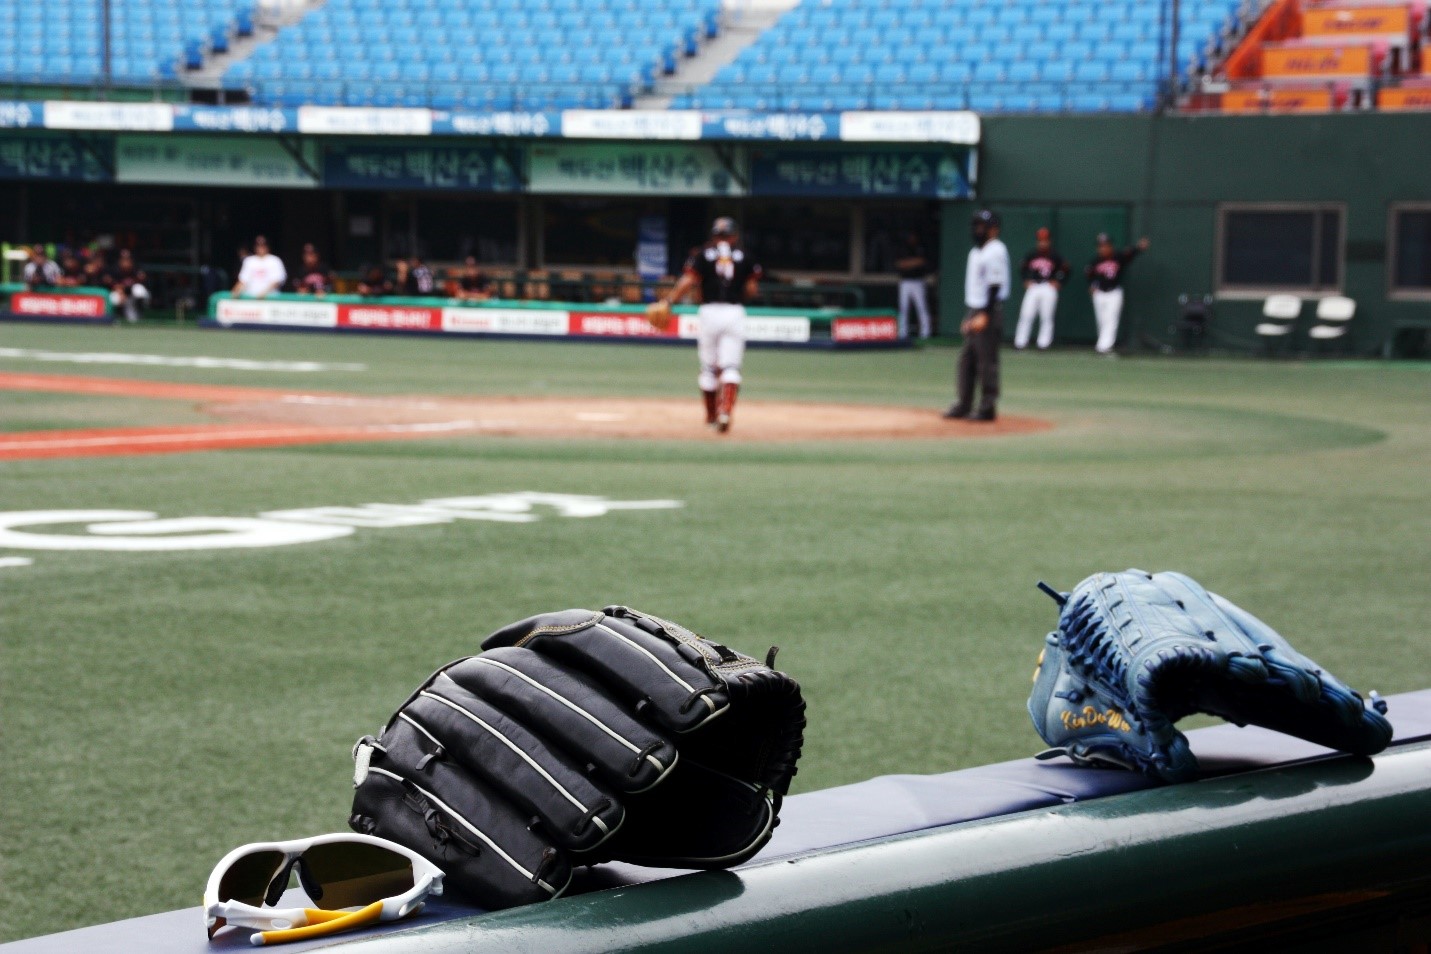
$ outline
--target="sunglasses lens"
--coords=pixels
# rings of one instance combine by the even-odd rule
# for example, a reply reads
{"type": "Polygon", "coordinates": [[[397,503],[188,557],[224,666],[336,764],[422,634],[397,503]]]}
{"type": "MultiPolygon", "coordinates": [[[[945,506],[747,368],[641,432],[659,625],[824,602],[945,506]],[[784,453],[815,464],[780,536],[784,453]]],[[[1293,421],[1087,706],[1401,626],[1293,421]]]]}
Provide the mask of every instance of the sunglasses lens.
{"type": "Polygon", "coordinates": [[[282,853],[274,851],[259,851],[242,857],[233,862],[222,876],[219,886],[219,901],[235,900],[247,904],[257,906],[262,904],[269,884],[284,863],[285,857],[282,853]]]}
{"type": "Polygon", "coordinates": [[[414,886],[415,878],[410,859],[380,846],[348,842],[314,845],[304,853],[300,861],[304,884],[312,899],[329,909],[371,904],[375,901],[403,894],[414,886]]]}

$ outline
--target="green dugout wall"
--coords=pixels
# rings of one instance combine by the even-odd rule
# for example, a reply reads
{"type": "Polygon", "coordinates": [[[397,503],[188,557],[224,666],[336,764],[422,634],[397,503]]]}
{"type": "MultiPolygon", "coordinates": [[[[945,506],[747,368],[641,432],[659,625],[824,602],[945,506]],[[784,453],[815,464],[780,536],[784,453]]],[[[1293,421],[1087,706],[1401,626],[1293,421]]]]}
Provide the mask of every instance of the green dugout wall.
{"type": "MultiPolygon", "coordinates": [[[[1059,306],[1059,341],[1092,342],[1093,318],[1080,273],[1092,255],[1092,237],[1101,229],[1123,242],[1147,233],[1154,246],[1130,271],[1120,344],[1135,345],[1146,335],[1165,340],[1181,294],[1216,294],[1214,326],[1217,344],[1253,348],[1264,294],[1217,292],[1219,206],[1229,203],[1330,203],[1345,208],[1341,291],[1359,303],[1348,348],[1359,353],[1378,353],[1400,327],[1431,326],[1431,298],[1394,295],[1388,269],[1390,214],[1393,204],[1431,201],[1431,115],[1351,113],[1319,116],[1253,117],[1205,116],[986,117],[978,165],[978,202],[1001,213],[1014,266],[1032,244],[1036,227],[1050,224],[1059,248],[1079,272],[1059,306]]],[[[944,203],[941,281],[943,328],[957,327],[972,202],[944,203]]],[[[1005,322],[1011,336],[1021,291],[1015,288],[1005,322]]],[[[1304,325],[1314,311],[1310,302],[1303,311],[1304,325]]]]}

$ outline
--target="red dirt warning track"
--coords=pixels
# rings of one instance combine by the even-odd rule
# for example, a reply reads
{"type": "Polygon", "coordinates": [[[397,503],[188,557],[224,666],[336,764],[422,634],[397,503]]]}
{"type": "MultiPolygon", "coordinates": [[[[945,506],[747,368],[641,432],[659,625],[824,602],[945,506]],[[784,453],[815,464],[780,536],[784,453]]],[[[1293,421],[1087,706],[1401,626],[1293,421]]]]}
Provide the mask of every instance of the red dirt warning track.
{"type": "Polygon", "coordinates": [[[698,399],[363,396],[335,393],[173,383],[63,375],[0,373],[0,389],[188,401],[218,420],[215,424],[0,433],[0,460],[165,453],[323,443],[484,435],[568,439],[669,440],[743,443],[872,440],[942,440],[1028,433],[1052,428],[1051,422],[1033,418],[1003,417],[993,424],[942,420],[936,410],[904,407],[748,401],[739,404],[731,433],[717,436],[702,424],[698,399]]]}

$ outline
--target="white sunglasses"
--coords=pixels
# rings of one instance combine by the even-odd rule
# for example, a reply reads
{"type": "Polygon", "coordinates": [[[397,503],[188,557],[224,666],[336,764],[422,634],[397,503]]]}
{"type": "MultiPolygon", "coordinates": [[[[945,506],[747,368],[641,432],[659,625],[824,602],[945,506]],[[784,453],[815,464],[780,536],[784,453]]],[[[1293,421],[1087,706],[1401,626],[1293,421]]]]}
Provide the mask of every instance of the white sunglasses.
{"type": "Polygon", "coordinates": [[[338,833],[291,841],[247,844],[228,853],[212,871],[204,895],[206,929],[210,938],[225,925],[253,928],[252,944],[260,945],[303,940],[406,917],[422,909],[425,897],[441,895],[444,873],[431,862],[402,845],[369,835],[338,833]],[[318,908],[275,908],[295,870],[303,889],[318,908]]]}

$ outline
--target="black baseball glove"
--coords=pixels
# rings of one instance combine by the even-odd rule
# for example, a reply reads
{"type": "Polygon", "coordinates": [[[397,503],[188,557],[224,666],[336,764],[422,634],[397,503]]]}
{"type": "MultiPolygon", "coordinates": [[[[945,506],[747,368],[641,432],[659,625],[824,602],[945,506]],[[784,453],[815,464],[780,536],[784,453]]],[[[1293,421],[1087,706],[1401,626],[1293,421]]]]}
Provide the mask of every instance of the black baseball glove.
{"type": "Polygon", "coordinates": [[[350,824],[355,830],[388,838],[418,851],[447,872],[447,884],[489,910],[554,898],[569,885],[573,867],[615,860],[666,867],[727,868],[750,858],[769,841],[802,748],[805,706],[797,682],[773,669],[774,649],[764,664],[668,621],[618,605],[600,612],[576,609],[536,616],[503,628],[482,642],[483,653],[441,667],[405,702],[376,738],[364,736],[354,748],[356,793],[350,824]]]}

